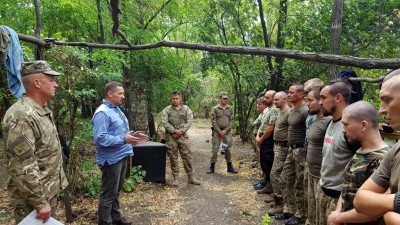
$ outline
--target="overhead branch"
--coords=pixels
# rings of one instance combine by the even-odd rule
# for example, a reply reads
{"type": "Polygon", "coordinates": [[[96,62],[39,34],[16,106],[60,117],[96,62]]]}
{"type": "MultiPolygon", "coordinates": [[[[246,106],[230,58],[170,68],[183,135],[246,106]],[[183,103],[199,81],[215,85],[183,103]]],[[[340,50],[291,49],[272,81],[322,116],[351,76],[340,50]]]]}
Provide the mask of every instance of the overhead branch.
{"type": "Polygon", "coordinates": [[[379,83],[383,81],[384,77],[376,78],[372,78],[356,77],[349,77],[348,79],[352,81],[368,82],[369,83],[379,83]]]}
{"type": "Polygon", "coordinates": [[[121,37],[124,41],[129,47],[133,47],[131,43],[126,36],[119,28],[120,23],[119,18],[119,14],[123,13],[122,12],[119,7],[119,0],[110,0],[111,11],[113,23],[112,32],[115,36],[115,34],[121,37]]]}
{"type": "MultiPolygon", "coordinates": [[[[320,63],[333,64],[364,69],[396,69],[400,68],[400,59],[383,59],[363,58],[341,55],[337,55],[309,52],[305,52],[297,50],[289,50],[272,48],[233,46],[227,46],[204,44],[196,43],[180,42],[163,40],[158,42],[146,44],[130,46],[125,45],[103,44],[80,42],[66,42],[54,41],[54,45],[69,46],[86,47],[107,49],[124,50],[128,51],[143,50],[164,47],[168,47],[184,49],[198,50],[212,52],[252,55],[258,55],[288,58],[305,61],[310,61],[320,63]]],[[[18,34],[20,40],[36,44],[40,46],[48,48],[49,44],[34,37],[21,34],[18,34]]]]}

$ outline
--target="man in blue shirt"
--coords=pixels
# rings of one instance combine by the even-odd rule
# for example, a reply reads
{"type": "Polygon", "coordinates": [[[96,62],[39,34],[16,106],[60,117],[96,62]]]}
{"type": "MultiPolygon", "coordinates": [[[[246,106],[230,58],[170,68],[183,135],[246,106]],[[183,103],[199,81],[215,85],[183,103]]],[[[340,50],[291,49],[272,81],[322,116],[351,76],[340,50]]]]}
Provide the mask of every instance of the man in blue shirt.
{"type": "Polygon", "coordinates": [[[147,139],[147,136],[138,132],[134,132],[129,130],[128,120],[119,107],[125,99],[123,85],[117,82],[111,81],[105,85],[105,98],[102,103],[96,111],[93,117],[92,122],[94,129],[93,133],[96,152],[96,163],[100,168],[102,173],[101,184],[101,191],[98,208],[98,225],[131,225],[132,223],[126,220],[122,215],[120,211],[119,193],[122,189],[125,177],[129,157],[133,156],[133,152],[132,145],[136,144],[141,141],[147,139]]]}

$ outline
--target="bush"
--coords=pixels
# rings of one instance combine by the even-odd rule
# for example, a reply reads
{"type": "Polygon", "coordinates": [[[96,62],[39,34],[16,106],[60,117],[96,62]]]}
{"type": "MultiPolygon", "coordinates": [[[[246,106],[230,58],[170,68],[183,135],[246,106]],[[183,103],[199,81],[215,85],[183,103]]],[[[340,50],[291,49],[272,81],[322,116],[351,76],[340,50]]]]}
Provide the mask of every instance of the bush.
{"type": "Polygon", "coordinates": [[[124,183],[123,190],[125,192],[131,192],[135,189],[136,185],[143,182],[143,178],[146,176],[146,171],[141,169],[141,168],[140,164],[139,166],[135,166],[131,168],[131,170],[130,177],[126,179],[124,183]]]}

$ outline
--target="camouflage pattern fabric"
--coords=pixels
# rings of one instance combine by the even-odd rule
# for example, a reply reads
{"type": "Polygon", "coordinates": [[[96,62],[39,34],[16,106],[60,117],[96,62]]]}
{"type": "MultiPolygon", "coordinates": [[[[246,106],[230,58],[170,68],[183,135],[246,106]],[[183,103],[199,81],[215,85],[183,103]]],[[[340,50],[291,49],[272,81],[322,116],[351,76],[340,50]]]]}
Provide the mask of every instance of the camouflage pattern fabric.
{"type": "Polygon", "coordinates": [[[372,174],[379,166],[381,161],[388,150],[389,146],[385,148],[371,152],[365,153],[359,150],[348,163],[345,169],[345,183],[343,184],[342,199],[342,211],[348,211],[354,208],[353,203],[354,198],[357,191],[361,186],[372,174]]]}
{"type": "Polygon", "coordinates": [[[187,130],[191,127],[193,118],[193,114],[189,107],[185,105],[175,108],[170,105],[165,108],[162,112],[162,121],[163,125],[167,131],[166,138],[167,153],[170,159],[172,173],[176,175],[179,174],[179,163],[178,158],[180,153],[183,164],[186,173],[193,173],[192,160],[192,153],[188,145],[188,139],[187,130]],[[175,129],[179,129],[184,132],[184,135],[178,138],[174,138],[172,135],[175,129]]]}
{"type": "MultiPolygon", "coordinates": [[[[295,148],[289,147],[288,155],[287,156],[282,173],[286,180],[286,186],[284,196],[290,199],[290,198],[294,199],[295,203],[295,216],[299,218],[305,218],[307,214],[307,208],[305,200],[304,178],[305,156],[305,152],[303,148],[295,148]]],[[[288,204],[288,201],[283,203],[288,204]]]]}
{"type": "Polygon", "coordinates": [[[338,200],[337,198],[333,198],[325,194],[322,190],[320,184],[318,190],[319,201],[317,205],[317,211],[316,211],[319,223],[319,224],[324,225],[328,224],[327,223],[327,219],[329,215],[332,211],[335,211],[338,200]]]}
{"type": "Polygon", "coordinates": [[[31,209],[41,210],[58,192],[66,187],[68,183],[62,167],[63,163],[61,146],[51,110],[49,108],[40,106],[29,97],[23,96],[20,100],[13,105],[6,113],[3,122],[5,149],[8,165],[8,171],[9,177],[7,187],[10,197],[12,206],[16,209],[16,217],[21,216],[22,211],[30,213],[31,209]]]}
{"type": "Polygon", "coordinates": [[[233,124],[234,114],[233,109],[228,105],[224,108],[223,108],[218,105],[215,105],[211,111],[211,122],[212,126],[214,129],[214,131],[218,132],[221,130],[226,130],[226,132],[230,132],[232,128],[233,124]]]}
{"type": "Polygon", "coordinates": [[[273,189],[276,196],[281,198],[283,197],[286,202],[290,200],[284,198],[287,197],[283,195],[283,191],[285,190],[285,182],[282,176],[281,177],[283,168],[287,155],[288,150],[288,146],[281,146],[275,143],[274,148],[274,159],[270,176],[270,181],[273,189]]]}
{"type": "Polygon", "coordinates": [[[319,203],[319,200],[320,196],[318,190],[319,188],[320,190],[319,182],[319,178],[313,176],[308,173],[308,166],[306,165],[304,174],[308,177],[307,180],[307,188],[306,192],[307,196],[307,208],[308,206],[307,215],[307,220],[308,224],[313,225],[323,225],[327,223],[326,221],[320,221],[318,216],[316,212],[317,212],[317,207],[319,203]]]}
{"type": "Polygon", "coordinates": [[[224,109],[219,105],[215,105],[211,111],[211,123],[214,131],[212,134],[212,150],[211,163],[215,163],[217,160],[220,144],[221,146],[222,141],[228,145],[225,151],[225,156],[226,162],[231,162],[231,151],[230,151],[232,144],[232,137],[231,130],[233,125],[234,113],[232,108],[228,104],[224,109]],[[224,130],[226,131],[225,135],[222,139],[217,132],[224,130]]]}

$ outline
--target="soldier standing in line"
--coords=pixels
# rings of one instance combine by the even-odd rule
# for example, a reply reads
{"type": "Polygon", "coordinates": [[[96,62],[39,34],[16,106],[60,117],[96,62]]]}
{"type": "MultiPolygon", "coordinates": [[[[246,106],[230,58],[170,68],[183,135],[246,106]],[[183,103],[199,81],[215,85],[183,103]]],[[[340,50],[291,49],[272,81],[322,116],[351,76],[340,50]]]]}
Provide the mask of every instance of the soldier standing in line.
{"type": "Polygon", "coordinates": [[[320,104],[322,108],[324,116],[332,115],[332,120],[329,124],[326,131],[322,151],[322,161],[321,165],[319,186],[317,196],[321,196],[317,205],[317,212],[320,221],[326,221],[329,213],[335,210],[337,202],[340,196],[343,186],[345,170],[344,169],[347,164],[351,159],[357,149],[358,149],[356,145],[350,145],[343,134],[342,129],[343,123],[341,122],[343,109],[348,106],[351,98],[351,87],[346,83],[342,81],[331,81],[321,87],[320,96],[320,104]]]}
{"type": "Polygon", "coordinates": [[[188,143],[188,139],[187,130],[192,126],[193,115],[191,110],[188,106],[181,104],[181,93],[177,92],[173,92],[171,95],[171,104],[162,110],[162,122],[164,127],[166,131],[166,144],[168,149],[167,153],[170,159],[171,167],[173,178],[172,186],[179,186],[178,180],[179,174],[179,164],[178,159],[180,153],[183,164],[184,169],[188,176],[188,180],[187,183],[196,185],[200,185],[199,181],[195,179],[193,171],[192,162],[192,153],[189,147],[188,143]]]}
{"type": "Polygon", "coordinates": [[[274,96],[276,91],[272,90],[268,90],[264,95],[263,101],[266,107],[263,111],[261,126],[260,127],[257,134],[256,139],[257,144],[260,148],[260,164],[263,174],[265,177],[265,186],[261,189],[256,191],[259,194],[270,194],[273,192],[271,183],[270,178],[271,171],[274,159],[274,153],[273,148],[274,144],[273,133],[274,135],[275,124],[279,110],[275,107],[274,102],[274,96]]]}
{"type": "Polygon", "coordinates": [[[383,141],[379,131],[379,117],[378,112],[371,103],[364,101],[358,101],[348,106],[344,109],[342,118],[343,128],[343,132],[349,143],[360,143],[361,147],[346,166],[344,175],[345,179],[340,197],[335,210],[328,217],[328,225],[350,224],[375,225],[380,224],[376,216],[372,216],[357,212],[354,208],[353,201],[357,191],[364,182],[376,171],[389,148],[387,144],[383,141]]]}
{"type": "Polygon", "coordinates": [[[227,172],[235,174],[239,172],[233,167],[232,162],[231,156],[232,136],[231,130],[232,130],[234,115],[233,108],[229,104],[229,98],[226,92],[221,92],[220,97],[220,102],[218,105],[214,106],[211,112],[211,120],[213,132],[212,137],[212,152],[210,168],[205,172],[208,174],[214,173],[215,168],[215,164],[217,160],[218,150],[222,142],[226,145],[225,152],[225,157],[227,164],[227,172]]]}
{"type": "Polygon", "coordinates": [[[54,217],[57,206],[57,193],[67,187],[68,183],[63,170],[63,160],[61,146],[51,110],[47,107],[47,102],[54,98],[56,89],[58,85],[55,78],[59,73],[52,70],[46,61],[35,61],[22,64],[22,81],[26,91],[22,98],[10,107],[5,114],[3,122],[5,149],[9,177],[7,187],[11,204],[14,209],[14,219],[17,224],[35,209],[38,212],[36,218],[45,222],[52,216],[54,217]]]}
{"type": "Polygon", "coordinates": [[[319,184],[322,159],[322,150],[326,129],[332,118],[331,116],[324,116],[321,105],[319,104],[320,98],[320,87],[316,86],[306,93],[306,101],[309,108],[309,114],[315,116],[315,118],[311,124],[307,132],[307,151],[305,172],[305,183],[307,198],[307,205],[308,209],[307,224],[314,225],[326,225],[326,220],[321,221],[317,212],[318,204],[320,204],[320,188],[319,184]]]}
{"type": "Polygon", "coordinates": [[[269,215],[273,215],[284,212],[288,213],[287,209],[283,210],[283,200],[287,196],[283,195],[283,191],[285,188],[285,183],[281,175],[285,161],[287,156],[288,148],[287,136],[289,123],[288,124],[288,119],[291,110],[287,102],[287,93],[282,91],[275,94],[274,99],[274,103],[276,107],[279,111],[275,124],[274,135],[274,159],[273,163],[270,177],[273,190],[273,194],[268,196],[264,201],[267,203],[274,202],[274,207],[269,209],[268,212],[269,215]]]}
{"type": "Polygon", "coordinates": [[[290,205],[290,202],[284,202],[285,206],[288,210],[285,212],[275,215],[275,219],[279,220],[290,219],[284,224],[289,225],[296,225],[304,223],[307,213],[305,198],[304,183],[304,169],[306,161],[306,152],[304,148],[304,142],[306,135],[306,126],[305,122],[308,114],[308,108],[304,101],[304,86],[301,84],[295,84],[289,87],[288,99],[292,104],[291,112],[288,118],[289,125],[288,132],[288,141],[289,149],[282,173],[285,178],[286,176],[286,187],[284,195],[286,195],[288,200],[292,199],[296,200],[294,205],[290,205]]]}

